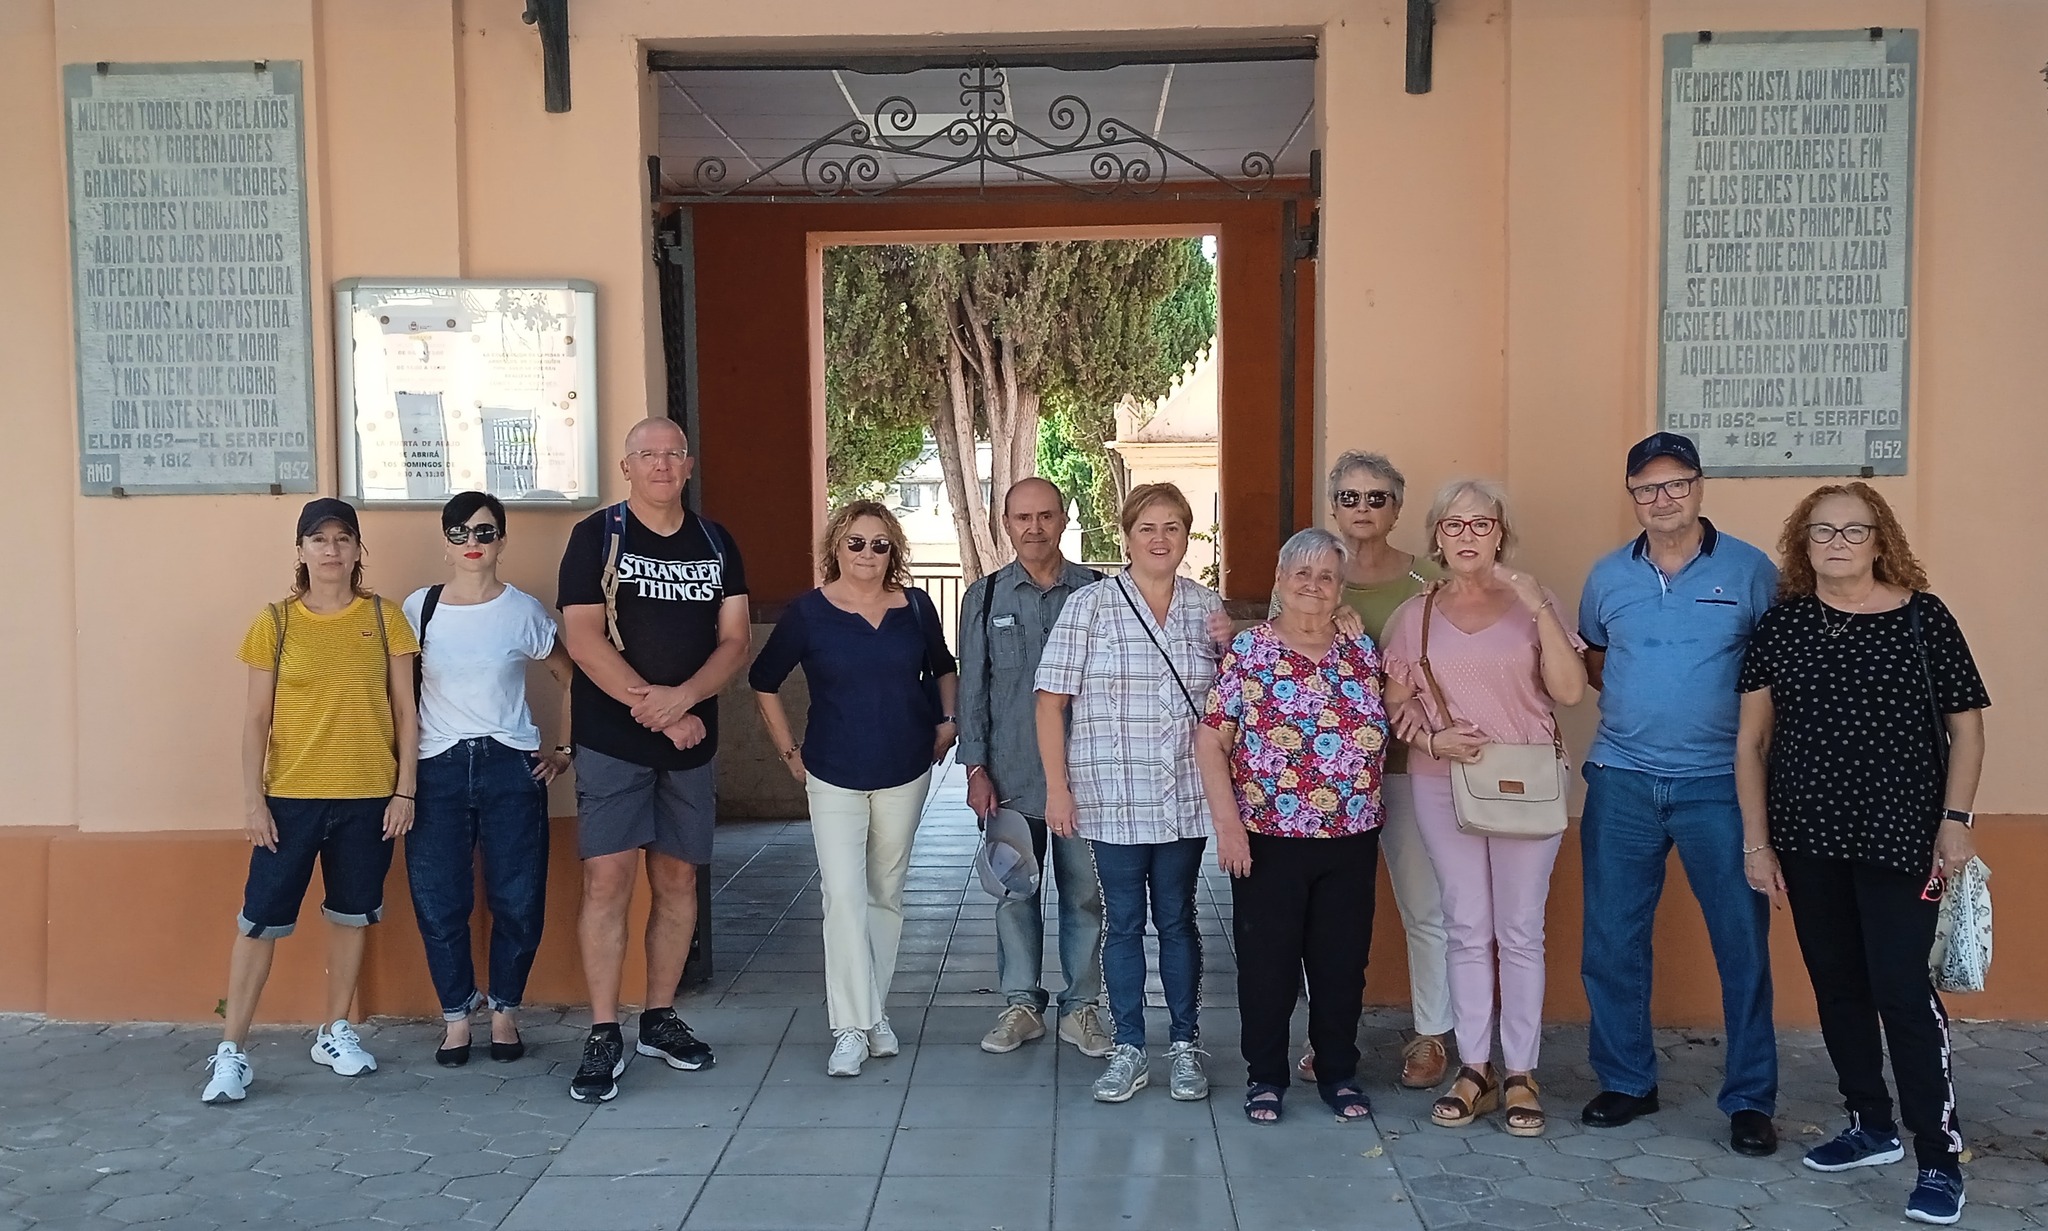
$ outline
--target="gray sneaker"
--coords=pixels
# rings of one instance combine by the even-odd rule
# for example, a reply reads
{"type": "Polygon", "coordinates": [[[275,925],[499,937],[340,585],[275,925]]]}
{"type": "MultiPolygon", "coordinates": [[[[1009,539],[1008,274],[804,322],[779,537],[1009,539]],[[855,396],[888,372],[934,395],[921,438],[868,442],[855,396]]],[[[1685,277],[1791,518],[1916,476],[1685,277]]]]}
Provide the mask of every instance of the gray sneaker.
{"type": "Polygon", "coordinates": [[[1082,1055],[1092,1058],[1105,1058],[1114,1046],[1113,1039],[1097,1005],[1088,1004],[1060,1018],[1058,1028],[1059,1039],[1074,1045],[1082,1055]]]}
{"type": "Polygon", "coordinates": [[[1149,1067],[1145,1050],[1131,1045],[1115,1045],[1111,1051],[1106,1069],[1093,1086],[1093,1096],[1096,1101],[1119,1103],[1130,1099],[1149,1083],[1149,1067]]]}
{"type": "Polygon", "coordinates": [[[1169,1093],[1174,1100],[1191,1101],[1206,1099],[1209,1093],[1209,1082],[1202,1065],[1202,1058],[1207,1054],[1190,1042],[1176,1042],[1170,1045],[1167,1055],[1170,1065],[1169,1093]]]}

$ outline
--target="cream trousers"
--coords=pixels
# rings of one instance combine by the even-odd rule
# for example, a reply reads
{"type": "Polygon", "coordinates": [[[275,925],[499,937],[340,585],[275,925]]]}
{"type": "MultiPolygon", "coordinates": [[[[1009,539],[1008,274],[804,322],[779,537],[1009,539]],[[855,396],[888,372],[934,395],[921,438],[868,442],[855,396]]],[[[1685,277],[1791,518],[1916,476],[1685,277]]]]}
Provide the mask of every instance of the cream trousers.
{"type": "Polygon", "coordinates": [[[888,989],[894,974],[903,921],[902,902],[910,852],[932,777],[929,771],[911,782],[884,790],[856,791],[828,784],[812,774],[806,784],[814,842],[820,870],[828,1020],[831,1030],[874,1028],[884,1017],[888,989]]]}

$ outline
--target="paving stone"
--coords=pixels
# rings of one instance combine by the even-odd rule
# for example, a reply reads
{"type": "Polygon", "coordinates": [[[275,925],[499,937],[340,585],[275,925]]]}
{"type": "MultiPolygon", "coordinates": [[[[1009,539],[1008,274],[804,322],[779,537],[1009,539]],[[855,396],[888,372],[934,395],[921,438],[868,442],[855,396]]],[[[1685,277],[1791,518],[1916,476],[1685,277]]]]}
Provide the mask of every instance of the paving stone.
{"type": "Polygon", "coordinates": [[[1753,1226],[1768,1231],[1834,1231],[1844,1225],[1840,1217],[1833,1211],[1822,1207],[1775,1202],[1743,1212],[1753,1226]]]}
{"type": "Polygon", "coordinates": [[[1513,1180],[1526,1174],[1526,1168],[1522,1160],[1489,1153],[1472,1152],[1441,1160],[1441,1166],[1446,1173],[1490,1180],[1513,1180]]]}
{"type": "Polygon", "coordinates": [[[674,1231],[681,1221],[681,1215],[704,1183],[701,1177],[662,1176],[658,1177],[568,1177],[544,1179],[536,1183],[505,1220],[500,1231],[674,1231]]]}
{"type": "Polygon", "coordinates": [[[1472,1177],[1444,1175],[1416,1179],[1407,1186],[1414,1195],[1447,1202],[1468,1203],[1483,1200],[1496,1195],[1496,1190],[1490,1182],[1472,1177]]]}
{"type": "Polygon", "coordinates": [[[1688,1231],[1739,1231],[1748,1226],[1748,1221],[1743,1214],[1734,1209],[1713,1205],[1684,1202],[1655,1207],[1657,1218],[1664,1226],[1690,1229],[1688,1231]]]}
{"type": "Polygon", "coordinates": [[[1478,1225],[1508,1229],[1532,1228],[1554,1226],[1562,1220],[1553,1207],[1537,1204],[1526,1200],[1503,1196],[1466,1204],[1466,1210],[1469,1220],[1478,1225]]]}
{"type": "Polygon", "coordinates": [[[1700,1169],[1692,1163],[1683,1159],[1650,1154],[1621,1158],[1612,1165],[1616,1173],[1632,1178],[1673,1183],[1700,1178],[1700,1169]]]}
{"type": "Polygon", "coordinates": [[[1631,1231],[1656,1225],[1656,1219],[1647,1207],[1638,1205],[1606,1200],[1584,1200],[1559,1205],[1558,1210],[1560,1218],[1569,1226],[1599,1229],[1603,1231],[1631,1231]]]}

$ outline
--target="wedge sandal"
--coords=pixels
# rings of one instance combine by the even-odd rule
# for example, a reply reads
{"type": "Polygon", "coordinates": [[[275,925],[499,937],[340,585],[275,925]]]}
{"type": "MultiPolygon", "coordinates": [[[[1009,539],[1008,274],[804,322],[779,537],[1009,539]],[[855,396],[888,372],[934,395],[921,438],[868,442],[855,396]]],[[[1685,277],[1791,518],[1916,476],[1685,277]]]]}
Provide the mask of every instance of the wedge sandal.
{"type": "Polygon", "coordinates": [[[1453,1128],[1466,1126],[1499,1106],[1500,1088],[1489,1075],[1469,1066],[1463,1066],[1447,1095],[1436,1100],[1431,1109],[1431,1121],[1439,1127],[1453,1128]],[[1458,1092],[1468,1082],[1475,1092],[1469,1099],[1458,1092]]]}
{"type": "Polygon", "coordinates": [[[1539,1101],[1540,1087],[1533,1074],[1520,1073],[1507,1076],[1502,1083],[1502,1095],[1504,1106],[1504,1127],[1509,1134],[1520,1137],[1535,1137],[1544,1134],[1546,1126],[1546,1114],[1539,1101]]]}

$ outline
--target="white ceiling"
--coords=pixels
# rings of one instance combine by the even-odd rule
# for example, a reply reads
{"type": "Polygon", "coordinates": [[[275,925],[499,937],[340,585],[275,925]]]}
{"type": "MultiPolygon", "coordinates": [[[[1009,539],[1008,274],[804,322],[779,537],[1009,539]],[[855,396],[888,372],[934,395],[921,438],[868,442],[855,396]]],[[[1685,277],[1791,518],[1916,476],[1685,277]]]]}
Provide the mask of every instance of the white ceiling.
{"type": "MultiPolygon", "coordinates": [[[[1242,161],[1252,151],[1272,156],[1278,177],[1307,176],[1312,148],[1315,64],[1311,59],[1130,65],[1081,72],[1035,66],[1008,69],[1002,113],[1022,130],[1053,144],[1069,144],[1076,134],[1055,129],[1047,111],[1062,94],[1080,97],[1093,112],[1087,144],[1094,144],[1101,122],[1112,117],[1232,179],[1243,178],[1242,161]]],[[[975,104],[963,98],[962,77],[974,78],[974,69],[926,68],[906,73],[861,72],[848,69],[746,69],[670,69],[655,73],[660,83],[660,150],[665,191],[689,190],[701,159],[724,158],[728,185],[747,179],[835,129],[855,121],[876,124],[875,110],[893,95],[909,99],[916,109],[918,124],[902,137],[883,118],[876,130],[900,146],[961,119],[975,104]]],[[[933,160],[891,152],[880,157],[878,185],[898,186],[941,165],[933,160]]],[[[1067,181],[1093,184],[1087,155],[1063,154],[1030,160],[1038,172],[1067,181]]],[[[795,160],[748,189],[749,193],[808,192],[801,160],[795,160]]],[[[972,187],[982,172],[971,168],[950,168],[917,184],[922,187],[972,187]]],[[[995,165],[985,169],[989,188],[1044,182],[1028,174],[995,165]]],[[[1169,182],[1217,185],[1196,169],[1169,158],[1165,177],[1169,182]]],[[[934,156],[955,157],[960,151],[943,137],[926,147],[934,156]]],[[[1044,146],[1020,134],[1017,153],[1039,152],[1044,146]]],[[[1135,141],[1117,151],[1128,158],[1145,152],[1135,141]]],[[[858,151],[842,147],[825,157],[843,158],[858,151]]]]}

